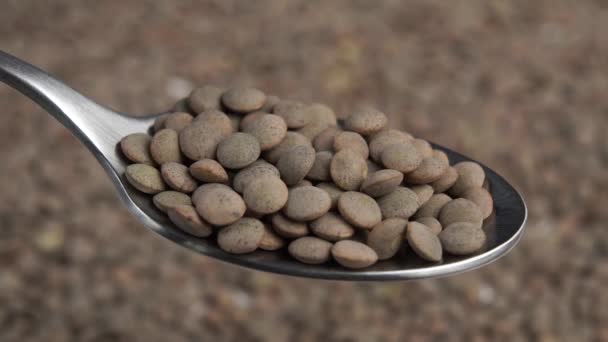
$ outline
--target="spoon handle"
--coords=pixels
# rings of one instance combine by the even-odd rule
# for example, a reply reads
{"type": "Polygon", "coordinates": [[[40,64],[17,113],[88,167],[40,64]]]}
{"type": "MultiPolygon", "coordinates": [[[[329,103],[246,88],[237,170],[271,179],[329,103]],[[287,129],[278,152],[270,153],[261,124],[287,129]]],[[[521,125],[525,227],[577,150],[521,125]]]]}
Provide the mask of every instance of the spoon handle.
{"type": "Polygon", "coordinates": [[[38,104],[66,127],[104,164],[103,159],[108,162],[115,168],[121,163],[116,157],[116,145],[122,136],[131,133],[145,130],[148,120],[130,117],[117,113],[98,104],[36,67],[7,53],[0,51],[0,80],[28,97],[38,104]]]}

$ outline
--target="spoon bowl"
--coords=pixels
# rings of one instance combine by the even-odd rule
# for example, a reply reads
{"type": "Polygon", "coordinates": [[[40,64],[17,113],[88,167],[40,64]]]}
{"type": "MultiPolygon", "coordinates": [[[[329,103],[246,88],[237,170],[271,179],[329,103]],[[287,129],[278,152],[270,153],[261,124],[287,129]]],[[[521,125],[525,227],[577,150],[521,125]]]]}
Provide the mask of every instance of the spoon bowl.
{"type": "MultiPolygon", "coordinates": [[[[144,117],[134,117],[115,112],[96,103],[39,69],[0,50],[0,80],[31,98],[52,115],[74,134],[95,156],[110,177],[121,199],[127,208],[144,226],[158,234],[180,245],[207,256],[230,263],[253,269],[288,275],[322,279],[364,281],[420,279],[450,275],[478,268],[498,259],[514,247],[521,237],[527,217],[527,208],[521,195],[502,177],[484,165],[488,187],[494,200],[494,212],[484,223],[487,241],[483,249],[472,256],[454,256],[446,255],[441,263],[431,264],[409,255],[410,251],[403,251],[403,256],[380,262],[364,270],[352,270],[346,269],[333,262],[321,265],[308,265],[297,262],[284,251],[274,252],[259,251],[243,255],[230,254],[220,249],[213,238],[205,239],[195,237],[179,230],[153,204],[150,196],[139,192],[127,182],[124,173],[127,163],[119,151],[118,144],[125,135],[138,132],[147,132],[160,114],[144,117]]],[[[444,151],[453,163],[472,159],[433,143],[433,147],[444,151]]]]}

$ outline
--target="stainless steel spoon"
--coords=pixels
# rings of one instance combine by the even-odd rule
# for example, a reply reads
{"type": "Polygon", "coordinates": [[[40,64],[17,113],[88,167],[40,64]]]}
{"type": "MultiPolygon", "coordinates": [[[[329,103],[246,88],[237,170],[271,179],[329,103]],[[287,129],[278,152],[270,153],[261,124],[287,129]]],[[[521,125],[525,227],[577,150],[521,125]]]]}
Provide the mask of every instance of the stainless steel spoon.
{"type": "MultiPolygon", "coordinates": [[[[127,209],[146,227],[172,241],[202,254],[227,262],[254,269],[289,275],[314,278],[345,280],[395,280],[418,279],[451,275],[480,267],[494,261],[509,251],[519,240],[523,232],[527,216],[527,210],[522,197],[507,181],[490,169],[484,166],[495,207],[495,213],[483,223],[488,237],[486,247],[476,255],[465,257],[446,256],[440,264],[427,263],[405,252],[403,256],[382,262],[363,270],[349,270],[332,263],[321,265],[307,265],[296,262],[284,252],[270,252],[258,251],[245,255],[232,255],[219,249],[213,239],[200,239],[184,233],[173,226],[166,217],[154,207],[149,196],[140,193],[127,183],[123,175],[127,164],[118,151],[117,146],[121,138],[130,133],[146,132],[159,114],[141,118],[133,117],[110,110],[94,102],[43,71],[11,55],[0,51],[0,80],[26,95],[46,110],[73,133],[95,156],[110,177],[127,209]]],[[[433,145],[447,153],[452,163],[470,159],[441,146],[433,145]]]]}

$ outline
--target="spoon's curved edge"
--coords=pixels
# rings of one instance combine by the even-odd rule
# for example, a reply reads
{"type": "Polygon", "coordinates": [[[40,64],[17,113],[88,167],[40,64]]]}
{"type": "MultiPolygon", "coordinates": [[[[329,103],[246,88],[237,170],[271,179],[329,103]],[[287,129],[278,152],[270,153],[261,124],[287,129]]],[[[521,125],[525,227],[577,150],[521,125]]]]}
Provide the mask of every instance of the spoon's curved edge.
{"type": "MultiPolygon", "coordinates": [[[[449,257],[439,264],[420,263],[412,266],[410,262],[403,264],[404,269],[396,268],[394,263],[381,262],[366,270],[349,270],[333,263],[322,265],[307,265],[296,262],[283,252],[271,252],[259,251],[243,255],[236,255],[225,252],[210,240],[196,238],[175,228],[165,219],[166,225],[159,223],[159,217],[153,218],[134,201],[138,193],[124,184],[118,172],[109,164],[104,166],[115,182],[121,199],[126,205],[129,211],[137,217],[147,228],[176,243],[201,254],[232,264],[266,272],[292,276],[330,280],[371,281],[408,280],[443,277],[479,268],[499,259],[513,248],[521,238],[527,219],[527,209],[522,195],[502,177],[484,165],[480,163],[486,172],[495,202],[494,222],[489,224],[495,232],[488,233],[488,243],[497,242],[487,250],[470,257],[449,257]]],[[[433,144],[433,146],[446,152],[453,163],[465,160],[473,160],[439,145],[433,144]]]]}

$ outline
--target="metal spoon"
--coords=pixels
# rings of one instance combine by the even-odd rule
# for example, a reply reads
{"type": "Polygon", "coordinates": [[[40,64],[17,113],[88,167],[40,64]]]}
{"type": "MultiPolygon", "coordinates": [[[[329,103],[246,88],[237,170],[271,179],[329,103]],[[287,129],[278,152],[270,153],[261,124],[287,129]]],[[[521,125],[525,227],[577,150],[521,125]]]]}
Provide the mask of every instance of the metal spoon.
{"type": "MultiPolygon", "coordinates": [[[[95,156],[110,177],[127,209],[146,227],[172,241],[202,254],[227,262],[254,269],[289,275],[314,278],[345,280],[395,280],[418,279],[445,276],[474,269],[494,261],[509,251],[520,240],[527,217],[527,210],[522,197],[507,181],[490,169],[484,166],[490,190],[494,199],[495,213],[483,223],[488,239],[483,250],[473,256],[463,257],[446,256],[440,264],[425,263],[414,256],[408,255],[381,262],[365,270],[348,270],[334,263],[322,265],[307,265],[296,262],[284,252],[270,252],[258,251],[245,255],[232,255],[219,249],[213,239],[200,239],[184,233],[173,226],[167,218],[154,207],[149,196],[140,193],[127,183],[123,175],[127,164],[119,153],[117,146],[121,138],[128,134],[147,131],[159,114],[141,118],[133,117],[110,110],[96,103],[39,69],[15,57],[0,51],[0,80],[26,95],[46,110],[73,133],[95,156]]],[[[447,153],[452,163],[471,159],[438,145],[433,146],[447,153]]]]}

